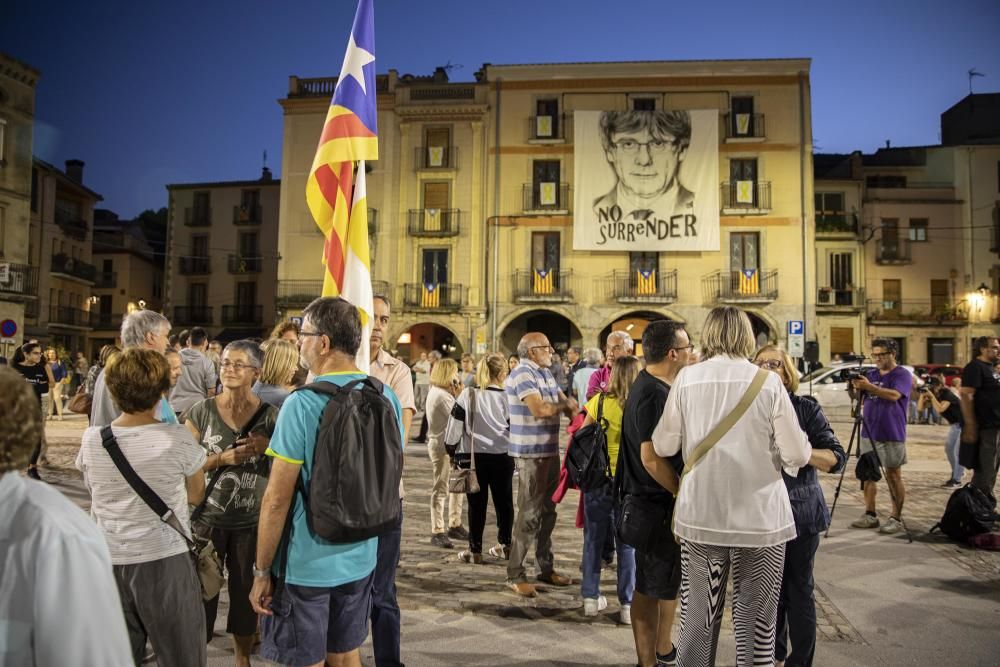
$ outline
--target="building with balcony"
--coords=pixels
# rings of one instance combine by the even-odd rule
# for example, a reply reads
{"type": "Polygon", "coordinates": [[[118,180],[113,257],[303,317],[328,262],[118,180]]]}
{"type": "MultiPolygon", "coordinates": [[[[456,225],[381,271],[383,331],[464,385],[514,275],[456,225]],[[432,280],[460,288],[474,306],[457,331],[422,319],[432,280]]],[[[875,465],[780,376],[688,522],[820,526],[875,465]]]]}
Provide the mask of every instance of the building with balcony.
{"type": "Polygon", "coordinates": [[[37,313],[39,266],[30,263],[29,238],[30,222],[33,199],[32,180],[33,172],[32,153],[35,88],[40,75],[37,70],[0,52],[0,321],[12,320],[18,329],[14,335],[0,334],[0,348],[0,355],[11,357],[15,346],[23,342],[27,313],[37,313]]]}
{"type": "Polygon", "coordinates": [[[261,337],[275,322],[279,292],[277,288],[279,191],[282,183],[272,178],[270,170],[265,167],[259,180],[167,185],[169,198],[164,286],[164,312],[177,330],[194,326],[204,327],[211,337],[226,342],[245,337],[261,337]]]}
{"type": "Polygon", "coordinates": [[[92,258],[92,249],[95,205],[102,200],[101,196],[83,184],[84,163],[79,160],[67,160],[64,171],[36,157],[32,166],[31,222],[29,244],[29,264],[38,270],[38,307],[26,319],[25,335],[70,353],[81,351],[89,355],[92,351],[88,340],[92,327],[91,317],[93,289],[99,275],[92,258]]]}
{"type": "MultiPolygon", "coordinates": [[[[685,322],[695,341],[710,307],[735,302],[749,311],[760,341],[783,341],[788,320],[805,320],[808,337],[814,337],[816,291],[814,245],[812,166],[808,59],[781,60],[513,65],[483,65],[472,82],[451,82],[443,68],[426,77],[388,73],[376,77],[380,159],[368,165],[367,202],[378,211],[378,227],[373,240],[373,279],[389,283],[394,313],[390,338],[406,359],[433,348],[449,353],[512,349],[527,330],[544,330],[556,347],[601,345],[611,329],[626,331],[638,341],[648,320],[663,317],[685,322]],[[711,110],[715,125],[710,150],[718,155],[717,172],[706,176],[719,203],[719,245],[709,251],[601,251],[573,249],[573,227],[578,189],[574,116],[578,111],[711,110]]],[[[279,246],[278,295],[280,313],[293,316],[319,291],[323,268],[320,262],[322,237],[302,197],[336,78],[304,79],[292,76],[284,100],[284,134],[279,246]]]]}
{"type": "Polygon", "coordinates": [[[158,253],[139,221],[121,220],[110,211],[100,209],[95,212],[92,252],[93,262],[96,270],[91,300],[91,349],[96,352],[104,345],[118,341],[123,316],[137,309],[163,310],[164,256],[158,253]]]}

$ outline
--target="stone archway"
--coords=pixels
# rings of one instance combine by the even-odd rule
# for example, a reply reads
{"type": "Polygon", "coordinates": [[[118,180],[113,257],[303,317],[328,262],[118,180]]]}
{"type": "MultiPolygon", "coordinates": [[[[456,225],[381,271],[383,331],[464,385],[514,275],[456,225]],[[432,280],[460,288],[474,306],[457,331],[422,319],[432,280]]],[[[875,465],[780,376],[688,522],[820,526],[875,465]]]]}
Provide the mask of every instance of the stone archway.
{"type": "Polygon", "coordinates": [[[773,321],[762,313],[756,312],[749,310],[745,310],[751,322],[756,342],[758,348],[768,344],[776,343],[779,331],[773,321]]]}
{"type": "Polygon", "coordinates": [[[459,359],[464,351],[460,336],[449,327],[435,322],[419,322],[396,332],[391,340],[392,349],[396,350],[399,357],[408,363],[418,359],[421,353],[429,352],[435,350],[439,352],[444,356],[459,359]]]}
{"type": "Polygon", "coordinates": [[[550,342],[560,355],[564,354],[568,347],[582,345],[582,335],[578,327],[573,323],[571,319],[562,313],[547,309],[527,309],[509,318],[499,330],[499,348],[509,354],[516,351],[517,345],[523,335],[530,331],[540,331],[548,337],[550,342]]]}
{"type": "Polygon", "coordinates": [[[634,353],[638,356],[642,355],[641,346],[642,335],[648,323],[657,320],[665,319],[680,322],[684,321],[672,313],[649,310],[633,310],[619,313],[600,333],[595,345],[603,350],[608,335],[614,331],[624,332],[632,338],[634,345],[634,353]]]}

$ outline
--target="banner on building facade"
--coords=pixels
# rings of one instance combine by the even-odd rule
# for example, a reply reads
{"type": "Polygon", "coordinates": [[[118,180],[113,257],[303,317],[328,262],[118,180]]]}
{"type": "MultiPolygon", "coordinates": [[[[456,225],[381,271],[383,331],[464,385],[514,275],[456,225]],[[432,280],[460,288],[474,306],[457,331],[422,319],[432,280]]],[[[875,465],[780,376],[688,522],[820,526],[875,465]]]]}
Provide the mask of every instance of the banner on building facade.
{"type": "Polygon", "coordinates": [[[574,250],[641,251],[718,251],[720,247],[719,221],[718,110],[680,111],[578,111],[574,113],[574,250]]]}

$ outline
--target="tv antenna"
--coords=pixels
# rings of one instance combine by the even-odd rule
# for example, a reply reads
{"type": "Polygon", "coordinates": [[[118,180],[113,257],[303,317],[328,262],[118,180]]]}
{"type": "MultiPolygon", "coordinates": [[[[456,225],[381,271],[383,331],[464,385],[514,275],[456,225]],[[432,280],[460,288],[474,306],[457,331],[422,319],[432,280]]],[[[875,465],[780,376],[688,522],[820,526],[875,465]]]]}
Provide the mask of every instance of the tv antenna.
{"type": "Polygon", "coordinates": [[[987,76],[983,73],[978,72],[975,68],[968,69],[969,89],[969,95],[973,94],[973,81],[974,77],[983,77],[987,76]]]}

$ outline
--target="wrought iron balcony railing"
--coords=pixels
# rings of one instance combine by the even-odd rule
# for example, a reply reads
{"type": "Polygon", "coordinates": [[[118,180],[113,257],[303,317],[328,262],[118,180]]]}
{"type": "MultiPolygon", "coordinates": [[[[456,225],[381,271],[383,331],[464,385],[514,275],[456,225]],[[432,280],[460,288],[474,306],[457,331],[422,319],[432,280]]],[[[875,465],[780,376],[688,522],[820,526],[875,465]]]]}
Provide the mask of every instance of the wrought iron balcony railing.
{"type": "Polygon", "coordinates": [[[778,296],[778,270],[747,269],[738,271],[718,271],[703,278],[703,287],[710,302],[719,303],[743,303],[750,302],[757,303],[774,301],[778,296]]]}
{"type": "Polygon", "coordinates": [[[261,325],[263,321],[263,307],[260,305],[248,304],[238,304],[234,305],[222,305],[222,325],[261,325]]]}
{"type": "Polygon", "coordinates": [[[899,265],[912,263],[910,240],[901,238],[891,239],[883,239],[878,240],[876,244],[876,251],[875,260],[877,264],[884,265],[899,265]]]}
{"type": "Polygon", "coordinates": [[[250,256],[228,255],[228,271],[232,274],[247,274],[260,272],[263,258],[260,256],[250,256]]]}
{"type": "Polygon", "coordinates": [[[428,237],[449,237],[458,235],[461,213],[460,209],[411,209],[408,216],[409,220],[408,231],[411,236],[428,237]]]}
{"type": "Polygon", "coordinates": [[[963,302],[955,303],[945,299],[916,300],[884,299],[867,301],[867,316],[870,323],[877,323],[911,325],[947,325],[960,326],[966,324],[968,320],[967,304],[963,302]]]}
{"type": "Polygon", "coordinates": [[[213,307],[197,305],[198,306],[175,306],[174,311],[174,316],[171,323],[174,325],[189,326],[208,326],[213,324],[213,307]]]}
{"type": "Polygon", "coordinates": [[[568,212],[570,208],[570,190],[569,183],[543,182],[536,183],[525,183],[522,188],[523,212],[568,212]]]}
{"type": "Polygon", "coordinates": [[[724,114],[725,135],[726,139],[746,139],[755,138],[760,139],[766,137],[765,128],[765,121],[764,114],[758,113],[736,113],[729,111],[724,114]]]}
{"type": "Polygon", "coordinates": [[[838,289],[825,287],[819,287],[817,293],[817,310],[860,310],[865,307],[864,288],[859,287],[838,289]]]}
{"type": "Polygon", "coordinates": [[[59,306],[50,306],[49,317],[49,323],[53,324],[83,328],[91,328],[91,313],[88,311],[71,307],[59,306]]]}
{"type": "Polygon", "coordinates": [[[572,272],[568,270],[544,270],[532,269],[530,270],[515,270],[512,276],[513,284],[513,296],[516,301],[541,303],[546,302],[566,302],[571,301],[573,297],[571,281],[572,272]]]}
{"type": "Polygon", "coordinates": [[[771,183],[766,181],[733,181],[722,183],[720,195],[723,212],[731,211],[744,214],[769,211],[771,207],[771,183]]]}
{"type": "Polygon", "coordinates": [[[236,225],[260,225],[262,221],[262,207],[259,205],[241,206],[233,206],[233,223],[236,225]]]}
{"type": "Polygon", "coordinates": [[[52,256],[51,265],[51,270],[53,274],[59,274],[76,278],[86,281],[92,282],[96,279],[97,270],[95,266],[78,259],[75,259],[63,253],[59,253],[52,256]]]}
{"type": "Polygon", "coordinates": [[[460,309],[463,304],[463,288],[461,284],[440,283],[436,284],[408,283],[404,285],[404,295],[403,304],[405,308],[411,310],[452,311],[460,309]]]}
{"type": "Polygon", "coordinates": [[[421,146],[415,148],[415,169],[454,169],[458,167],[458,148],[454,146],[421,146]]]}
{"type": "Polygon", "coordinates": [[[613,275],[614,283],[614,298],[621,303],[655,303],[664,304],[674,302],[677,298],[677,270],[663,271],[615,271],[613,275]]]}
{"type": "Polygon", "coordinates": [[[5,299],[33,299],[37,297],[38,287],[38,267],[15,263],[0,263],[0,295],[5,299]]]}
{"type": "Polygon", "coordinates": [[[186,207],[184,214],[184,225],[191,227],[206,227],[211,225],[211,214],[210,209],[206,208],[186,207]]]}
{"type": "Polygon", "coordinates": [[[210,257],[192,256],[183,256],[179,258],[179,271],[181,275],[206,275],[211,273],[211,264],[210,257]]]}

